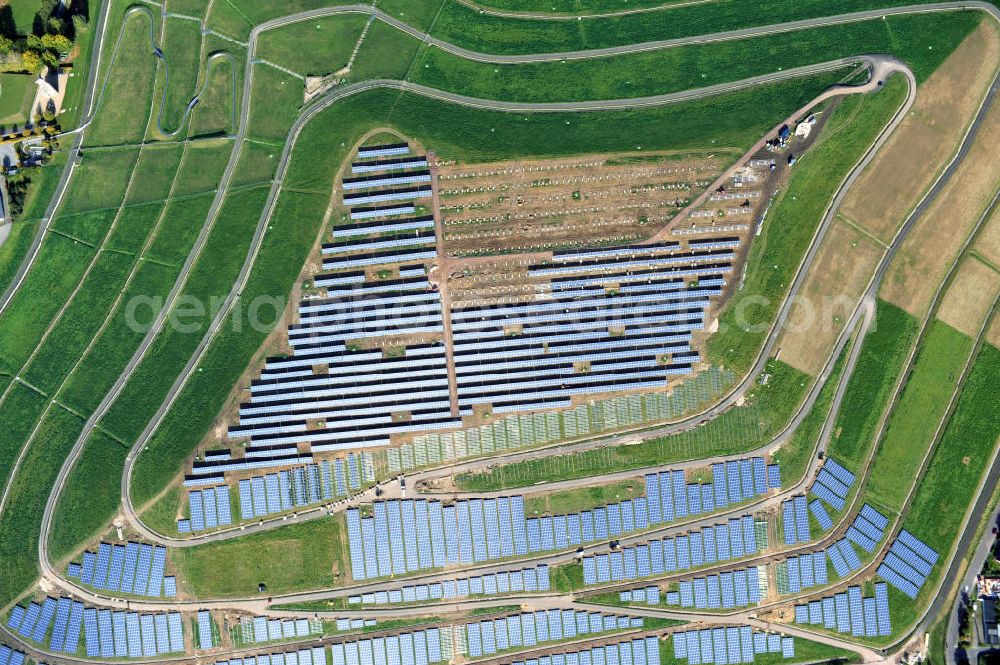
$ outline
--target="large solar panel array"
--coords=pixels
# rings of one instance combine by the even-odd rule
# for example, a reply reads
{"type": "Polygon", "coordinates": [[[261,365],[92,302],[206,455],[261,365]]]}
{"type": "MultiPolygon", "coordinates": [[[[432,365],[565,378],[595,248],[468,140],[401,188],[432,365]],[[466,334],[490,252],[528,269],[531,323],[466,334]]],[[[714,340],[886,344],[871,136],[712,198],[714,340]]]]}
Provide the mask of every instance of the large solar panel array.
{"type": "Polygon", "coordinates": [[[181,531],[183,519],[178,522],[179,532],[196,532],[232,524],[232,510],[228,485],[220,485],[215,487],[201,490],[193,490],[189,492],[189,508],[190,520],[187,520],[187,529],[181,531]]]}
{"type": "Polygon", "coordinates": [[[804,589],[808,589],[828,584],[828,558],[826,549],[815,552],[790,557],[776,565],[776,579],[779,594],[798,593],[804,589]]]}
{"type": "Polygon", "coordinates": [[[612,552],[582,558],[584,584],[590,585],[632,580],[672,572],[685,570],[707,564],[741,558],[760,551],[766,547],[766,542],[760,542],[760,531],[766,531],[766,522],[759,523],[763,528],[759,529],[752,516],[747,515],[740,518],[733,518],[727,522],[672,538],[656,539],[641,545],[623,548],[612,552]]]}
{"type": "Polygon", "coordinates": [[[915,599],[939,557],[937,552],[903,528],[878,567],[877,573],[890,584],[911,598],[915,599]]]}
{"type": "Polygon", "coordinates": [[[571,639],[617,630],[643,627],[643,619],[593,612],[551,609],[547,611],[542,610],[475,622],[458,627],[459,641],[463,646],[462,652],[472,658],[487,656],[518,647],[532,647],[541,643],[571,639]]]}
{"type": "Polygon", "coordinates": [[[808,509],[805,496],[798,496],[783,502],[781,506],[782,512],[782,524],[784,536],[785,545],[793,545],[797,543],[804,543],[810,541],[810,526],[808,509]]]}
{"type": "Polygon", "coordinates": [[[767,492],[772,487],[768,480],[767,464],[762,456],[712,464],[712,483],[700,484],[686,484],[684,472],[679,470],[645,474],[645,511],[648,516],[646,522],[650,525],[668,522],[691,515],[703,514],[751,499],[767,492]]]}
{"type": "Polygon", "coordinates": [[[790,659],[795,657],[794,639],[777,634],[754,631],[750,626],[731,626],[697,630],[676,632],[671,635],[675,659],[687,660],[690,665],[701,665],[710,663],[716,665],[734,665],[738,663],[753,663],[757,654],[781,653],[783,659],[790,659]]]}
{"type": "Polygon", "coordinates": [[[325,647],[312,647],[312,648],[280,653],[264,654],[242,658],[236,658],[220,661],[216,661],[216,665],[328,665],[327,654],[325,647]]]}
{"type": "Polygon", "coordinates": [[[0,644],[0,665],[22,665],[25,663],[26,657],[25,653],[14,649],[4,644],[0,644]]]}
{"type": "Polygon", "coordinates": [[[483,304],[454,303],[451,315],[459,404],[467,412],[475,405],[490,404],[499,413],[569,405],[570,396],[616,391],[663,387],[671,376],[689,374],[701,355],[690,347],[692,331],[703,329],[705,308],[721,293],[734,256],[733,250],[688,251],[675,241],[618,248],[556,251],[551,261],[529,266],[529,276],[550,279],[546,289],[540,289],[538,298],[525,302],[483,304]],[[614,296],[608,296],[608,284],[616,284],[614,296]]]}
{"type": "Polygon", "coordinates": [[[444,330],[440,295],[422,270],[416,270],[414,264],[437,258],[433,216],[395,217],[416,212],[411,201],[431,195],[430,174],[425,157],[359,160],[360,176],[343,179],[344,203],[351,207],[351,223],[335,227],[332,242],[323,245],[323,268],[337,273],[316,276],[313,285],[326,291],[323,297],[304,300],[299,304],[299,322],[288,329],[292,356],[268,359],[259,379],[252,381],[250,401],[241,405],[239,426],[230,427],[230,437],[250,437],[251,448],[265,454],[276,449],[291,451],[298,443],[309,442],[312,452],[387,445],[394,434],[461,427],[461,419],[452,414],[444,345],[438,341],[444,330]],[[359,341],[371,338],[399,339],[398,353],[383,353],[382,349],[358,350],[359,341]],[[377,279],[368,280],[364,269],[410,262],[398,277],[379,274],[377,279]],[[410,164],[422,164],[411,171],[410,164]]]}
{"type": "Polygon", "coordinates": [[[522,592],[527,591],[550,591],[549,567],[543,564],[536,567],[515,571],[506,571],[425,584],[412,585],[385,591],[370,592],[349,597],[349,604],[376,604],[380,605],[443,599],[451,599],[472,596],[522,592]]]}
{"type": "MultiPolygon", "coordinates": [[[[655,637],[647,637],[593,647],[588,649],[565,651],[554,654],[541,656],[527,660],[503,661],[507,665],[555,665],[575,662],[581,665],[589,664],[593,665],[621,663],[631,663],[635,665],[660,665],[659,640],[655,637]]],[[[393,662],[389,665],[398,665],[393,662]]]]}
{"type": "Polygon", "coordinates": [[[283,620],[261,616],[251,618],[243,617],[240,622],[241,635],[243,643],[263,643],[277,640],[308,637],[314,635],[323,633],[323,623],[317,619],[312,620],[305,618],[283,620]]]}
{"type": "Polygon", "coordinates": [[[750,567],[746,569],[723,572],[719,574],[680,581],[678,594],[667,593],[667,604],[700,609],[729,609],[748,606],[761,602],[761,580],[765,575],[763,567],[750,567]]]}
{"type": "Polygon", "coordinates": [[[451,627],[441,627],[383,637],[373,638],[331,645],[331,665],[428,665],[449,660],[453,656],[451,627]]]}
{"type": "Polygon", "coordinates": [[[123,545],[101,542],[96,553],[92,551],[84,551],[81,565],[68,573],[72,577],[78,577],[81,583],[97,589],[149,597],[160,597],[163,593],[167,551],[166,547],[134,542],[129,542],[123,545]],[[70,574],[78,570],[78,575],[70,574]]]}
{"type": "MultiPolygon", "coordinates": [[[[176,612],[149,614],[85,607],[82,603],[65,598],[51,599],[55,605],[55,619],[49,648],[52,652],[77,654],[82,626],[86,656],[90,658],[126,658],[135,659],[184,652],[183,627],[180,614],[176,612]]],[[[40,638],[34,641],[44,642],[44,631],[40,638]]]]}
{"type": "Polygon", "coordinates": [[[836,511],[842,510],[845,506],[848,493],[855,480],[855,475],[831,458],[827,458],[811,489],[812,493],[832,507],[836,511]]]}
{"type": "Polygon", "coordinates": [[[874,596],[865,598],[860,586],[849,587],[847,591],[828,597],[795,606],[795,622],[799,624],[817,625],[856,637],[888,636],[892,632],[886,583],[875,583],[874,588],[874,596]]]}

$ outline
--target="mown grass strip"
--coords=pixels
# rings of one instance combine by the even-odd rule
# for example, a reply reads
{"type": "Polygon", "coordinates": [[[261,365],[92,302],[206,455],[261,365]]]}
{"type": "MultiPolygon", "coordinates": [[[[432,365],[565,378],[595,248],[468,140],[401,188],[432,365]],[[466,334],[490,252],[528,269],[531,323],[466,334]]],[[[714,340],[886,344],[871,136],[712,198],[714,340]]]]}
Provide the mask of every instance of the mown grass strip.
{"type": "Polygon", "coordinates": [[[258,594],[257,583],[266,583],[269,593],[275,594],[319,588],[338,586],[349,579],[349,573],[342,549],[346,541],[342,519],[338,517],[325,517],[297,524],[292,523],[279,529],[189,548],[179,548],[172,551],[171,560],[186,591],[201,597],[244,597],[258,594]],[[228,562],[223,566],[218,565],[220,561],[228,562]]]}
{"type": "Polygon", "coordinates": [[[847,97],[836,107],[818,142],[799,160],[785,190],[781,193],[764,223],[764,231],[751,246],[747,262],[746,279],[742,287],[728,303],[719,320],[719,331],[708,339],[706,346],[707,355],[712,362],[744,373],[752,366],[793,280],[800,263],[812,240],[827,207],[844,178],[863,155],[905,99],[907,84],[900,75],[889,78],[883,89],[875,95],[847,97]]]}
{"type": "Polygon", "coordinates": [[[825,383],[821,389],[813,405],[794,433],[789,438],[773,455],[773,461],[781,465],[781,474],[786,484],[801,478],[807,469],[820,434],[830,412],[831,406],[845,368],[847,358],[851,350],[849,343],[838,357],[825,383]]]}
{"type": "Polygon", "coordinates": [[[41,246],[34,265],[7,308],[0,317],[0,370],[14,373],[19,371],[56,313],[82,277],[87,265],[94,255],[94,249],[57,234],[49,234],[41,246]]]}
{"type": "Polygon", "coordinates": [[[940,419],[944,416],[951,395],[960,377],[973,344],[970,338],[939,321],[934,320],[923,342],[899,399],[891,414],[886,432],[876,449],[865,493],[880,505],[897,511],[901,509],[928,447],[932,441],[940,419]]]}
{"type": "Polygon", "coordinates": [[[828,453],[842,463],[856,469],[861,463],[873,437],[883,410],[872,406],[885,404],[899,377],[911,346],[918,332],[918,321],[905,311],[888,302],[878,300],[875,322],[864,339],[855,369],[849,381],[836,421],[828,453]]]}
{"type": "Polygon", "coordinates": [[[123,287],[135,261],[132,256],[115,252],[100,252],[93,268],[68,306],[64,314],[37,351],[24,372],[25,380],[48,394],[54,394],[93,338],[97,334],[114,302],[123,287]]]}
{"type": "Polygon", "coordinates": [[[62,408],[51,406],[45,415],[16,475],[12,480],[8,501],[0,518],[0,605],[5,606],[30,586],[38,576],[38,546],[42,515],[56,477],[68,453],[82,429],[83,421],[62,408]]]}
{"type": "MultiPolygon", "coordinates": [[[[958,43],[980,23],[982,16],[966,12],[893,17],[853,24],[813,28],[782,34],[718,43],[702,44],[595,59],[521,64],[494,64],[467,60],[438,48],[423,48],[410,73],[409,80],[440,89],[488,99],[534,102],[611,99],[663,94],[748,78],[772,72],[868,53],[890,53],[905,59],[920,81],[936,68],[951,45],[958,43]]],[[[350,78],[359,80],[353,71],[350,78]]]]}
{"type": "Polygon", "coordinates": [[[86,543],[99,529],[106,525],[105,515],[116,512],[120,505],[121,497],[119,480],[123,471],[125,446],[100,431],[94,431],[89,437],[81,455],[63,488],[53,516],[52,529],[49,540],[50,555],[52,562],[57,562],[72,554],[86,543]]]}
{"type": "MultiPolygon", "coordinates": [[[[178,128],[188,103],[195,94],[202,54],[201,47],[201,29],[198,23],[185,19],[167,17],[163,32],[162,46],[169,69],[169,85],[164,92],[163,111],[160,121],[164,131],[174,131],[178,128]]],[[[153,113],[159,113],[158,107],[153,113]]]]}
{"type": "Polygon", "coordinates": [[[145,335],[144,330],[131,324],[130,317],[140,324],[147,322],[156,313],[151,309],[129,304],[141,299],[151,303],[166,296],[179,272],[176,268],[170,268],[151,262],[142,262],[120,305],[111,315],[111,320],[88,353],[81,359],[79,367],[68,377],[58,395],[59,400],[81,413],[91,414],[111,387],[145,335]]]}

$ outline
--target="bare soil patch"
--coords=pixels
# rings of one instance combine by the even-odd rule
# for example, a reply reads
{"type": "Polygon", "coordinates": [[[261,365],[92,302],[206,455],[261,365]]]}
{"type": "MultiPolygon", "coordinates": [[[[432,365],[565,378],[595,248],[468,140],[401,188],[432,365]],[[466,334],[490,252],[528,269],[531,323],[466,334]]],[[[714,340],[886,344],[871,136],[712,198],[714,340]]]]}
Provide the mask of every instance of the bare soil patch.
{"type": "Polygon", "coordinates": [[[967,156],[933,204],[928,209],[910,232],[889,270],[883,290],[883,297],[913,314],[919,315],[926,311],[934,293],[972,228],[986,209],[1000,183],[1000,160],[995,159],[1000,147],[1000,105],[995,104],[984,119],[976,139],[967,156]]]}
{"type": "Polygon", "coordinates": [[[1000,274],[974,257],[965,257],[944,297],[938,315],[939,319],[963,333],[972,337],[977,335],[1000,290],[1000,274]]]}
{"type": "Polygon", "coordinates": [[[1000,39],[992,21],[984,21],[920,87],[909,116],[899,127],[878,156],[857,182],[841,208],[844,215],[858,222],[875,235],[887,242],[891,239],[915,203],[951,157],[978,109],[983,95],[994,74],[1000,54],[1000,39]]]}
{"type": "Polygon", "coordinates": [[[868,283],[884,251],[876,242],[842,220],[836,220],[819,248],[815,262],[800,293],[801,304],[797,307],[779,341],[781,359],[804,372],[814,375],[821,370],[836,340],[868,283]]]}
{"type": "Polygon", "coordinates": [[[985,223],[980,232],[979,236],[974,243],[973,248],[992,264],[1000,266],[1000,205],[993,212],[991,216],[985,223]]]}

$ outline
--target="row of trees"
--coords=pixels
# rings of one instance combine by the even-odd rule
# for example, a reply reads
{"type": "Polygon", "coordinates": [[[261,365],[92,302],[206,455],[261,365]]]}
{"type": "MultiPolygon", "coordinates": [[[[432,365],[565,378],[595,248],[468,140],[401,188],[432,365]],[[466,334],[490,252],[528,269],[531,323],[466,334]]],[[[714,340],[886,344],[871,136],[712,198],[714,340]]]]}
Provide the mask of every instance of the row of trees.
{"type": "Polygon", "coordinates": [[[23,42],[16,41],[6,36],[0,35],[0,56],[7,56],[15,52],[19,52],[23,69],[33,74],[38,73],[44,65],[56,67],[59,63],[69,52],[73,46],[72,40],[64,34],[46,34],[41,36],[33,35],[28,35],[23,42]]]}

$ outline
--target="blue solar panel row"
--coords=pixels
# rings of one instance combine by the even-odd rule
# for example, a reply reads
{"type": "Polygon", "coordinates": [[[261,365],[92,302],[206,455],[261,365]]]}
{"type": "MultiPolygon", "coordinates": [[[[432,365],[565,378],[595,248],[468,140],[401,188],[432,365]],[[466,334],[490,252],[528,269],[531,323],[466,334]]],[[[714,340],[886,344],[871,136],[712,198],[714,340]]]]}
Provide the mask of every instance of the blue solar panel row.
{"type": "Polygon", "coordinates": [[[821,625],[827,628],[857,637],[887,636],[891,634],[891,627],[887,591],[885,583],[876,583],[873,597],[863,597],[861,587],[857,586],[848,587],[847,593],[842,593],[816,601],[795,606],[795,622],[801,624],[821,625]]]}
{"type": "Polygon", "coordinates": [[[186,522],[189,528],[186,532],[194,532],[201,531],[231,524],[233,520],[228,486],[223,485],[212,488],[189,491],[189,505],[190,519],[177,520],[180,532],[180,522],[186,522]]]}
{"type": "Polygon", "coordinates": [[[389,604],[422,601],[432,599],[448,599],[464,597],[472,595],[492,595],[496,594],[529,591],[550,591],[549,567],[545,564],[517,571],[503,572],[426,584],[405,586],[400,589],[368,593],[349,597],[349,604],[389,604]]]}
{"type": "Polygon", "coordinates": [[[745,569],[726,572],[690,580],[692,595],[680,594],[672,596],[668,593],[667,604],[702,609],[729,609],[737,607],[745,607],[760,601],[760,581],[763,573],[757,566],[745,569]]]}
{"type": "MultiPolygon", "coordinates": [[[[915,599],[926,580],[938,558],[938,554],[926,544],[904,529],[890,547],[888,552],[878,568],[878,574],[890,584],[909,597],[915,599]]],[[[871,516],[878,522],[877,516],[871,516]]]]}
{"type": "MultiPolygon", "coordinates": [[[[593,665],[603,664],[608,665],[626,664],[641,665],[660,665],[659,640],[655,637],[646,637],[617,643],[598,646],[583,650],[574,650],[540,657],[536,659],[511,661],[510,665],[549,665],[575,663],[581,664],[589,663],[593,665]]],[[[334,662],[334,665],[346,665],[334,662]]]]}
{"type": "Polygon", "coordinates": [[[92,552],[83,552],[83,565],[79,566],[81,582],[99,589],[143,596],[158,597],[162,595],[164,574],[166,565],[166,547],[129,542],[124,545],[101,542],[96,555],[92,552]]]}
{"type": "MultiPolygon", "coordinates": [[[[266,654],[260,654],[245,658],[236,658],[225,661],[216,661],[216,665],[328,665],[325,647],[313,647],[289,652],[266,654]]],[[[368,662],[367,660],[357,661],[359,651],[355,650],[355,662],[368,662]]]]}
{"type": "Polygon", "coordinates": [[[56,625],[50,647],[53,652],[76,653],[80,635],[81,621],[83,625],[85,652],[88,657],[115,658],[144,658],[185,651],[180,614],[175,612],[164,614],[140,614],[133,612],[113,611],[105,609],[85,608],[78,602],[60,598],[56,618],[56,625]],[[60,628],[62,616],[66,616],[65,631],[60,628]]]}
{"type": "Polygon", "coordinates": [[[754,522],[752,516],[745,516],[741,519],[731,519],[727,523],[705,528],[687,535],[656,540],[608,554],[582,557],[584,583],[590,585],[615,581],[626,581],[640,578],[640,568],[635,562],[649,560],[649,570],[654,575],[689,569],[694,565],[695,554],[707,562],[724,561],[758,551],[754,522]]]}
{"type": "MultiPolygon", "coordinates": [[[[444,661],[450,657],[450,636],[442,635],[447,629],[432,628],[423,631],[335,644],[331,645],[331,665],[418,665],[427,665],[444,661]]],[[[286,665],[288,658],[284,663],[275,663],[272,655],[270,665],[286,665]]],[[[297,660],[297,665],[303,665],[301,657],[297,660]]],[[[322,665],[326,665],[324,652],[323,657],[322,665]]],[[[316,665],[316,660],[314,656],[311,665],[316,665]]]]}
{"type": "Polygon", "coordinates": [[[674,658],[687,660],[692,665],[735,665],[739,663],[753,663],[757,654],[780,653],[783,659],[794,659],[794,639],[789,637],[782,637],[778,634],[753,631],[750,626],[732,627],[675,632],[671,636],[674,658]]]}
{"type": "Polygon", "coordinates": [[[823,531],[829,531],[833,526],[833,522],[822,503],[818,499],[813,499],[809,504],[809,509],[812,514],[823,531]]]}
{"type": "Polygon", "coordinates": [[[465,653],[473,658],[491,655],[511,647],[530,646],[541,642],[562,640],[624,628],[641,628],[644,624],[642,619],[582,611],[552,609],[552,610],[517,614],[495,619],[471,623],[461,627],[465,634],[465,653]],[[524,636],[529,636],[528,642],[524,642],[524,636]]]}
{"type": "Polygon", "coordinates": [[[782,523],[785,545],[791,545],[808,542],[810,540],[808,507],[805,496],[799,496],[782,502],[782,523]]]}
{"type": "Polygon", "coordinates": [[[849,491],[855,480],[855,475],[831,458],[827,458],[812,487],[811,492],[828,504],[838,512],[844,508],[849,491]]]}
{"type": "Polygon", "coordinates": [[[25,653],[14,649],[4,644],[0,644],[0,665],[23,665],[26,659],[25,653]]]}
{"type": "Polygon", "coordinates": [[[212,621],[210,612],[206,610],[200,610],[197,614],[198,642],[196,648],[204,650],[212,648],[214,644],[212,632],[212,621]]]}

